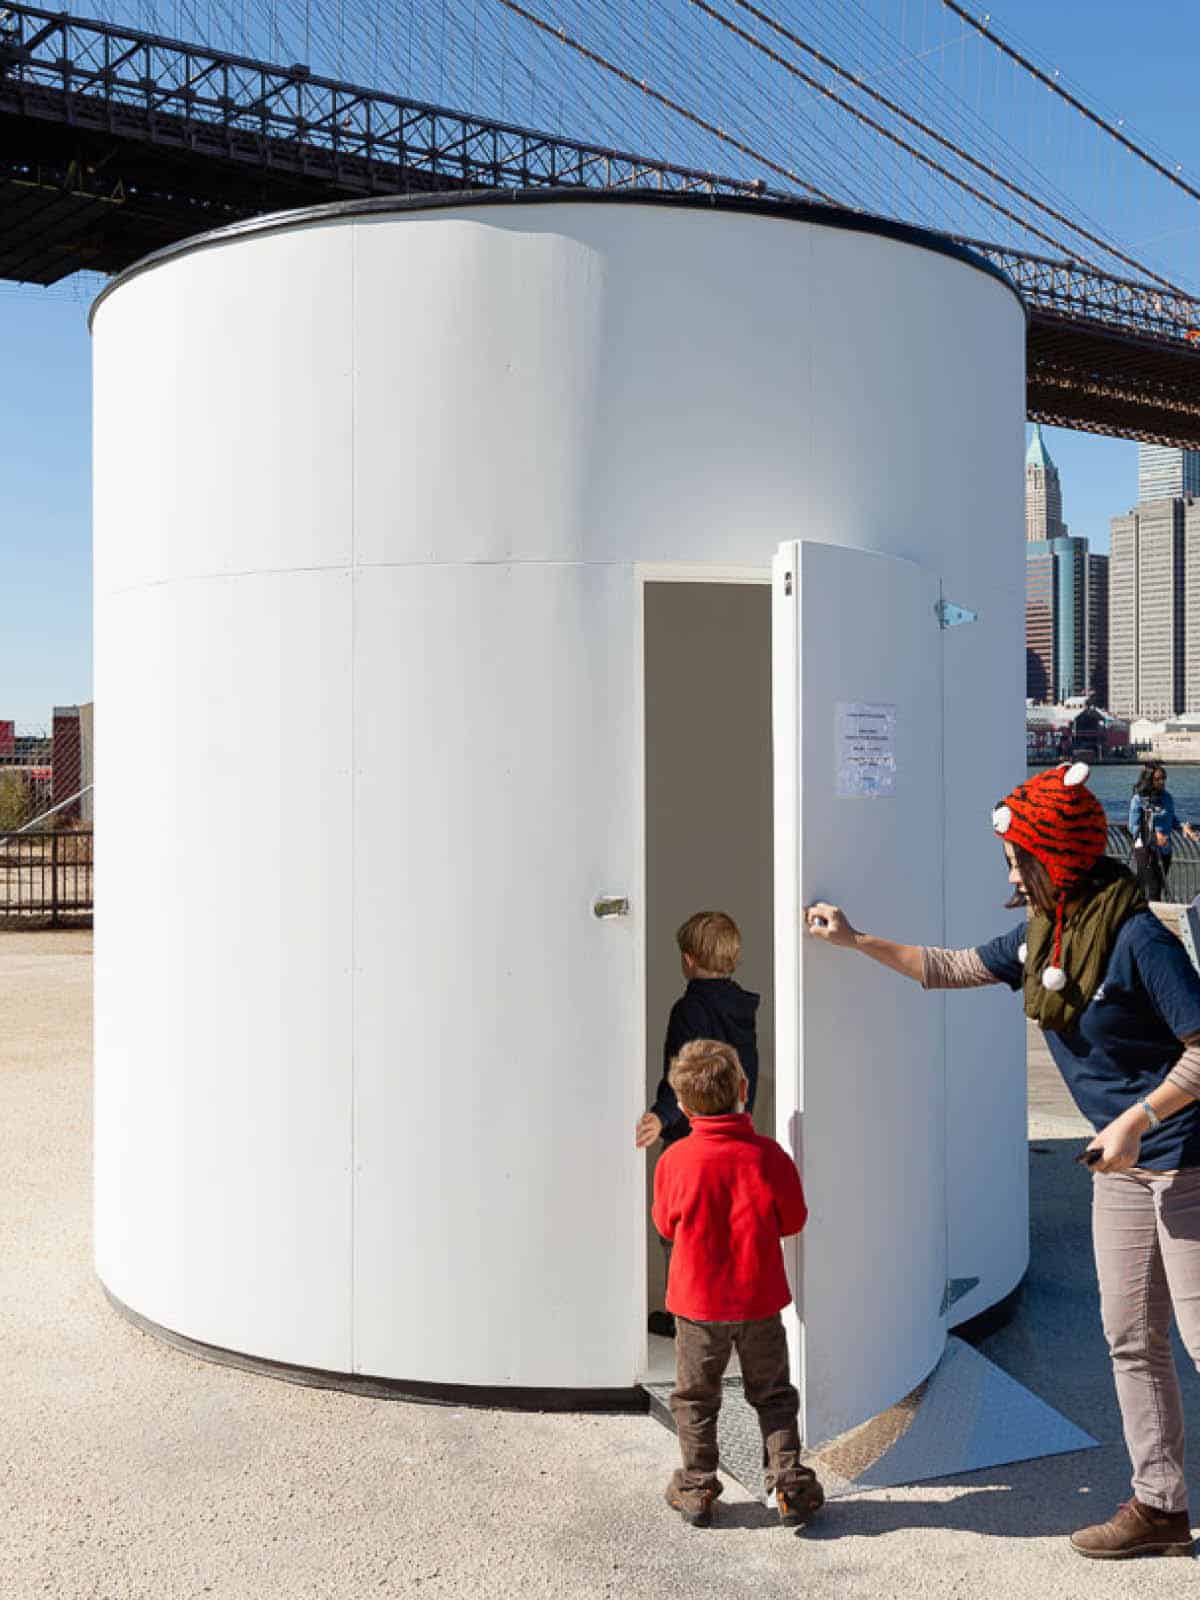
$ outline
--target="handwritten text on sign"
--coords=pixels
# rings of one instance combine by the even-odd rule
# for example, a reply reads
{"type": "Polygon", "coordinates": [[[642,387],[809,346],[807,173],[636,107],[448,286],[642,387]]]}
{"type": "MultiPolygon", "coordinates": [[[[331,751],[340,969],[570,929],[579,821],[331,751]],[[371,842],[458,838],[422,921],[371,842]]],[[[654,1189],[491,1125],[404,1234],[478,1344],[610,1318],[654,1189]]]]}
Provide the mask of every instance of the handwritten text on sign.
{"type": "Polygon", "coordinates": [[[896,708],[894,704],[876,703],[839,702],[836,707],[837,771],[837,796],[875,798],[894,796],[896,777],[895,737],[896,733],[896,708]]]}

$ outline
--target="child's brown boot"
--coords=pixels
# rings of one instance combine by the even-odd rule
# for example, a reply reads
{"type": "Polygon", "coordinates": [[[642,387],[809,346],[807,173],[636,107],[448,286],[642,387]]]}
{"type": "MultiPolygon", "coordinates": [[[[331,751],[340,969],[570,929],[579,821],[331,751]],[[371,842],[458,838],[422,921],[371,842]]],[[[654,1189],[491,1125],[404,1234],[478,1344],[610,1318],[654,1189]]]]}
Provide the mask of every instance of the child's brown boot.
{"type": "Polygon", "coordinates": [[[717,1479],[701,1487],[685,1487],[679,1482],[680,1474],[676,1472],[664,1493],[667,1503],[683,1517],[686,1522],[695,1527],[707,1527],[711,1525],[713,1501],[723,1492],[723,1485],[717,1479]]]}
{"type": "Polygon", "coordinates": [[[780,1520],[784,1526],[795,1527],[802,1525],[824,1505],[825,1499],[823,1488],[811,1469],[803,1467],[793,1469],[775,1486],[776,1504],[780,1520]]]}

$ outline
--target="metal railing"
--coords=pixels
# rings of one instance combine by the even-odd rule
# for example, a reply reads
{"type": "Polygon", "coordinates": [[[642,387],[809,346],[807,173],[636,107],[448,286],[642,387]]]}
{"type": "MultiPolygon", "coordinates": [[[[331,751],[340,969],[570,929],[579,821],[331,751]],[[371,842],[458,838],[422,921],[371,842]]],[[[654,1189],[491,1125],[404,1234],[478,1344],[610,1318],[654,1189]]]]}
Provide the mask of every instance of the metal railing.
{"type": "MultiPolygon", "coordinates": [[[[1172,860],[1163,898],[1166,902],[1187,904],[1200,893],[1200,842],[1188,840],[1181,833],[1174,835],[1172,860]]],[[[1132,837],[1125,825],[1109,824],[1106,853],[1132,867],[1132,837]]]]}
{"type": "Polygon", "coordinates": [[[1127,330],[1176,344],[1181,342],[1200,350],[1200,299],[1159,285],[1125,278],[1068,260],[1050,258],[966,237],[961,241],[992,261],[1012,278],[1028,304],[1046,313],[1127,330]]]}
{"type": "MultiPolygon", "coordinates": [[[[303,64],[281,66],[120,25],[13,2],[2,9],[8,23],[0,26],[0,99],[8,97],[29,116],[52,114],[31,98],[39,89],[65,95],[72,126],[135,135],[236,161],[269,164],[274,171],[331,178],[366,192],[395,190],[397,170],[479,187],[560,185],[609,188],[654,186],[669,190],[759,194],[765,185],[498,121],[318,75],[303,64]]],[[[79,170],[75,179],[98,198],[123,199],[113,179],[79,170]]]]}
{"type": "Polygon", "coordinates": [[[93,913],[93,834],[91,830],[32,833],[0,832],[0,923],[8,918],[48,920],[50,926],[58,926],[68,915],[74,922],[93,913]]]}

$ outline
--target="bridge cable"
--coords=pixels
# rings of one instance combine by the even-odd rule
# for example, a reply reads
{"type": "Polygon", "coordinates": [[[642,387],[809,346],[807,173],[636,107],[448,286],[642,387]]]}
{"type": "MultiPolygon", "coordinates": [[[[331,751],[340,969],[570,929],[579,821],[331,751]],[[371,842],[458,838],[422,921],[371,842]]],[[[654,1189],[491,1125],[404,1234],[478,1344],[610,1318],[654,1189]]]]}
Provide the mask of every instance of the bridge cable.
{"type": "MultiPolygon", "coordinates": [[[[995,166],[981,161],[889,97],[874,89],[861,76],[846,69],[833,59],[748,0],[731,0],[734,4],[779,35],[910,125],[915,127],[939,145],[1105,252],[1140,272],[1153,277],[1157,276],[1153,271],[1051,205],[1003,176],[995,166]]],[[[710,7],[699,0],[688,0],[691,4],[723,21],[710,7]]]]}
{"type": "MultiPolygon", "coordinates": [[[[754,62],[747,63],[745,51],[733,50],[695,52],[695,39],[688,39],[688,56],[683,55],[677,39],[661,39],[660,63],[665,73],[669,69],[672,82],[687,81],[711,105],[713,89],[724,106],[718,117],[723,126],[730,126],[730,118],[739,114],[745,119],[741,131],[744,137],[769,151],[772,136],[779,137],[780,107],[762,94],[762,82],[753,76],[754,62]],[[700,67],[716,63],[717,78],[712,90],[706,88],[699,75],[700,67]]],[[[846,132],[860,155],[857,172],[860,180],[855,203],[870,208],[872,191],[875,207],[883,215],[890,211],[884,178],[877,159],[878,150],[868,131],[851,122],[846,132]]],[[[832,158],[834,162],[846,153],[836,137],[828,132],[825,119],[812,120],[804,130],[795,126],[794,111],[791,126],[785,130],[791,142],[806,149],[806,170],[814,180],[825,181],[821,173],[832,158]],[[815,148],[814,139],[828,149],[815,148]]],[[[684,9],[694,28],[707,37],[713,30],[708,20],[684,9]]],[[[680,8],[670,8],[673,24],[680,8]]]]}
{"type": "Polygon", "coordinates": [[[1200,191],[1162,163],[1064,88],[1056,79],[1044,72],[983,23],[975,19],[955,0],[941,0],[951,11],[1000,50],[1126,149],[1193,198],[1200,201],[1200,191]]]}
{"type": "Polygon", "coordinates": [[[527,10],[513,0],[498,0],[499,4],[540,30],[675,113],[825,202],[846,210],[846,204],[803,179],[795,171],[772,160],[759,151],[713,124],[631,74],[572,37],[562,27],[557,27],[527,10]]]}
{"type": "Polygon", "coordinates": [[[1026,217],[1014,212],[946,167],[839,95],[734,22],[701,0],[687,1],[710,15],[729,31],[858,120],[993,210],[1067,255],[1071,259],[1084,266],[1095,265],[1063,240],[1040,229],[1026,217]]]}
{"type": "MultiPolygon", "coordinates": [[[[836,93],[704,0],[687,0],[752,47],[920,161],[1029,232],[1086,265],[1094,265],[1064,241],[1044,231],[970,183],[836,93]]],[[[964,161],[984,172],[1029,203],[1046,212],[1106,252],[1175,293],[1185,293],[1171,281],[1080,226],[986,166],[884,96],[861,83],[837,63],[814,48],[747,0],[730,0],[840,76],[851,81],[964,161]]]]}

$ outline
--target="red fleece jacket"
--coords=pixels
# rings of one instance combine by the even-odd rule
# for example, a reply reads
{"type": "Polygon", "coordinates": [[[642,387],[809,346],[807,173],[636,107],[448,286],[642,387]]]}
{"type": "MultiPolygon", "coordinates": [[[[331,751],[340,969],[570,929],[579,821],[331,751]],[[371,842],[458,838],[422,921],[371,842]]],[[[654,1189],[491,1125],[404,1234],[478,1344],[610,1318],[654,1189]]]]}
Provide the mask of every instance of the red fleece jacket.
{"type": "Polygon", "coordinates": [[[661,1155],[655,1174],[653,1220],[660,1235],[674,1242],[665,1304],[671,1312],[696,1321],[740,1321],[770,1317],[791,1301],[780,1245],[781,1238],[801,1232],[808,1214],[800,1178],[791,1158],[776,1141],[756,1133],[748,1113],[693,1118],[690,1137],[671,1146],[661,1155]]]}

